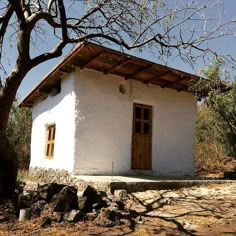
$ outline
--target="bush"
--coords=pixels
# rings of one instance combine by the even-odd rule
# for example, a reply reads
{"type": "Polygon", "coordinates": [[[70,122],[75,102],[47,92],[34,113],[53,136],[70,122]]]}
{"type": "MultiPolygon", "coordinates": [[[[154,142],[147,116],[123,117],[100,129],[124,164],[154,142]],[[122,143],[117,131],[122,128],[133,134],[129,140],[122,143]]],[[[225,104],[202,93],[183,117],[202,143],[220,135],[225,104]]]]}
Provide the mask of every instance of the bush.
{"type": "MultiPolygon", "coordinates": [[[[204,103],[208,106],[212,119],[207,121],[210,130],[213,126],[215,130],[214,132],[217,136],[217,141],[220,143],[224,150],[225,155],[230,156],[236,156],[236,97],[236,80],[230,80],[229,75],[226,71],[223,66],[226,64],[221,60],[215,60],[210,66],[203,70],[204,75],[206,76],[207,80],[201,80],[192,87],[192,90],[197,94],[198,98],[203,99],[204,103]]],[[[212,137],[211,131],[208,134],[212,137]]]]}
{"type": "Polygon", "coordinates": [[[198,106],[198,111],[196,123],[195,140],[195,165],[197,171],[206,170],[210,172],[216,172],[222,168],[222,162],[224,159],[224,151],[221,143],[221,139],[220,135],[218,131],[220,127],[215,118],[214,114],[205,103],[198,106]]]}
{"type": "Polygon", "coordinates": [[[8,138],[11,144],[18,155],[19,165],[19,169],[27,169],[29,168],[30,158],[30,152],[31,130],[32,121],[31,114],[31,109],[27,108],[19,108],[17,104],[17,101],[15,101],[11,109],[10,115],[8,123],[7,132],[8,138]]]}

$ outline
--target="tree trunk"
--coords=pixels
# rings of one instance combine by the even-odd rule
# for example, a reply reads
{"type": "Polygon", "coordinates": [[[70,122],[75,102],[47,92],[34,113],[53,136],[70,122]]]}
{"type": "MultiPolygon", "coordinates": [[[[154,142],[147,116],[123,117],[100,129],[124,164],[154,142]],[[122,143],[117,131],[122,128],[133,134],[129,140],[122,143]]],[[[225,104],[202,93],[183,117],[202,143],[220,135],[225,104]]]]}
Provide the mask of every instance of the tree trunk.
{"type": "Polygon", "coordinates": [[[16,185],[17,173],[18,167],[18,163],[17,154],[16,154],[8,141],[7,137],[5,133],[1,131],[0,134],[0,196],[6,196],[10,197],[13,196],[16,185]]]}
{"type": "Polygon", "coordinates": [[[14,194],[16,183],[18,167],[18,163],[17,154],[12,147],[9,142],[6,133],[7,126],[10,110],[15,98],[17,90],[20,84],[27,72],[26,70],[21,70],[17,69],[14,69],[10,76],[7,78],[6,83],[4,87],[0,92],[0,196],[5,196],[12,197],[14,194]]]}

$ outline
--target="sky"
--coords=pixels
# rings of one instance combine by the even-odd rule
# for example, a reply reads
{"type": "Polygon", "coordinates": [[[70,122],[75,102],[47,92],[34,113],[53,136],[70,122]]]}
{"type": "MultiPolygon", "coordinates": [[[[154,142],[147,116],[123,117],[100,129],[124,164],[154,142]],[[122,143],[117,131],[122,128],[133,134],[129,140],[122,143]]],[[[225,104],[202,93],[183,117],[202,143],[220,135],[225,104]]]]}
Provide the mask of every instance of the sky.
{"type": "MultiPolygon", "coordinates": [[[[57,63],[64,58],[72,47],[68,47],[64,52],[63,56],[59,58],[46,62],[40,65],[33,69],[29,72],[18,90],[18,97],[20,100],[26,96],[46,75],[46,74],[50,72],[57,63]]],[[[232,38],[226,37],[211,43],[214,48],[218,51],[222,51],[226,53],[233,53],[236,57],[236,37],[232,38]]],[[[201,68],[205,66],[203,62],[202,63],[198,63],[192,68],[185,63],[179,60],[171,60],[168,64],[168,66],[181,70],[195,74],[198,74],[201,68]]],[[[236,0],[222,0],[224,4],[224,14],[225,12],[224,19],[236,18],[236,0]]],[[[147,51],[137,53],[137,52],[132,51],[128,52],[139,57],[145,58],[145,59],[156,62],[156,63],[160,63],[156,57],[152,54],[147,51]]],[[[53,45],[53,40],[51,43],[50,41],[47,43],[53,45]]],[[[16,56],[10,52],[12,57],[16,56]]]]}

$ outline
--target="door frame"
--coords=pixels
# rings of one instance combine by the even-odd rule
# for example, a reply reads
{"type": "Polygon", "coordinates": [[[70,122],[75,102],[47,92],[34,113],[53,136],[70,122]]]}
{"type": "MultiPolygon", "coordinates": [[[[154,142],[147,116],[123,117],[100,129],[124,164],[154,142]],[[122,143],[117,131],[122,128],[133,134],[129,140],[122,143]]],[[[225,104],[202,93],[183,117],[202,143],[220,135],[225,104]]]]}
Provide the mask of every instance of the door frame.
{"type": "MultiPolygon", "coordinates": [[[[153,123],[153,106],[137,102],[134,102],[133,105],[132,129],[131,148],[131,169],[136,170],[134,169],[143,170],[152,170],[152,143],[153,123]],[[139,141],[142,140],[144,141],[140,143],[142,143],[144,147],[146,145],[143,143],[146,143],[148,147],[147,153],[148,151],[148,161],[144,166],[140,163],[134,158],[138,158],[138,157],[134,155],[138,153],[134,151],[135,145],[135,140],[139,139],[139,141]],[[137,106],[141,108],[141,112],[140,116],[142,117],[137,118],[136,110],[137,106]],[[148,118],[145,118],[144,112],[145,108],[150,111],[149,112],[148,118]],[[140,125],[140,129],[137,134],[136,132],[136,122],[141,124],[140,125]]],[[[141,152],[143,153],[145,151],[144,148],[141,152]]],[[[140,161],[143,162],[144,160],[140,161]]],[[[143,158],[145,157],[140,157],[143,158]]]]}

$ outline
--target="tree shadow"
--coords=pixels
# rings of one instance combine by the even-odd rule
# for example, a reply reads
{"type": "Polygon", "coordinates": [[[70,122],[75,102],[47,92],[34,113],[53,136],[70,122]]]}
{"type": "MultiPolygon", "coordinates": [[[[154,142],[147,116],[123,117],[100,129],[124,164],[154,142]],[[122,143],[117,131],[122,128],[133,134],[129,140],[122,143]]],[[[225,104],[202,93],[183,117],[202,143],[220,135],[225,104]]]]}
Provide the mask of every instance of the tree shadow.
{"type": "MultiPolygon", "coordinates": [[[[185,191],[179,190],[179,196],[171,196],[171,190],[166,190],[158,191],[158,195],[155,199],[146,197],[145,199],[141,198],[134,193],[130,194],[134,203],[136,209],[132,209],[130,206],[129,212],[134,220],[138,217],[142,217],[145,219],[158,219],[168,224],[165,225],[171,224],[173,227],[167,226],[161,226],[152,230],[155,235],[164,231],[172,232],[177,231],[186,235],[194,236],[197,232],[196,228],[190,227],[190,223],[187,223],[180,218],[187,217],[202,217],[203,220],[209,217],[213,218],[217,220],[224,218],[224,214],[227,214],[227,208],[229,207],[235,209],[236,204],[228,200],[224,201],[225,206],[222,206],[222,204],[216,204],[217,200],[217,196],[215,195],[216,199],[212,199],[210,195],[197,195],[188,190],[183,190],[185,191]],[[178,211],[168,212],[168,206],[170,205],[179,207],[184,206],[182,207],[186,210],[182,213],[178,213],[178,211]]],[[[127,232],[121,235],[127,235],[135,231],[137,223],[136,219],[133,224],[130,232],[127,232]]]]}

